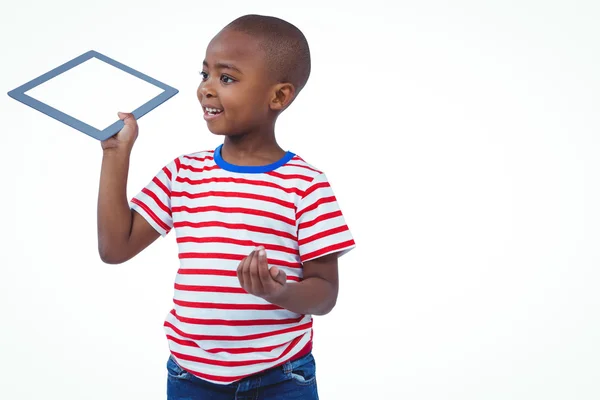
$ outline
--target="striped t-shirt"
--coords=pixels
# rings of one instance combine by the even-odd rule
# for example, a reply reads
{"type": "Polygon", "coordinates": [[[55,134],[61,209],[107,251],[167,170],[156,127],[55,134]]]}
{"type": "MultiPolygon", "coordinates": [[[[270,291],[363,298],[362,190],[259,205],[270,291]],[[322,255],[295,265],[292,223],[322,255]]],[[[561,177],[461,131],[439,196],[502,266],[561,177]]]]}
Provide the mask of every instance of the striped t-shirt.
{"type": "Polygon", "coordinates": [[[240,261],[259,245],[265,246],[269,264],[284,270],[291,285],[302,280],[302,263],[335,252],[346,254],[355,244],[326,176],[290,151],[278,162],[265,166],[240,166],[229,164],[220,157],[221,145],[215,150],[205,151],[178,157],[162,169],[154,178],[131,202],[132,209],[140,213],[163,237],[174,228],[178,245],[180,265],[175,278],[173,307],[163,323],[171,353],[179,365],[197,377],[217,384],[228,384],[283,363],[305,352],[312,342],[312,317],[291,312],[244,291],[238,280],[236,271],[240,261]]]}

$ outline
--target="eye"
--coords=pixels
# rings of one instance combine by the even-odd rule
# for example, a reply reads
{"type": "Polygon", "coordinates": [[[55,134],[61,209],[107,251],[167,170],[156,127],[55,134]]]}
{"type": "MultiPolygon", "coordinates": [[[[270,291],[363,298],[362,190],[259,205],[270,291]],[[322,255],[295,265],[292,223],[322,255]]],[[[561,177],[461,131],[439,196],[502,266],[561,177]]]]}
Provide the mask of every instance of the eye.
{"type": "Polygon", "coordinates": [[[206,72],[202,71],[201,73],[200,71],[200,74],[202,78],[203,81],[206,81],[208,78],[208,74],[206,72]]]}
{"type": "Polygon", "coordinates": [[[226,84],[229,84],[234,82],[236,81],[232,78],[228,76],[224,75],[221,76],[221,81],[226,84]]]}

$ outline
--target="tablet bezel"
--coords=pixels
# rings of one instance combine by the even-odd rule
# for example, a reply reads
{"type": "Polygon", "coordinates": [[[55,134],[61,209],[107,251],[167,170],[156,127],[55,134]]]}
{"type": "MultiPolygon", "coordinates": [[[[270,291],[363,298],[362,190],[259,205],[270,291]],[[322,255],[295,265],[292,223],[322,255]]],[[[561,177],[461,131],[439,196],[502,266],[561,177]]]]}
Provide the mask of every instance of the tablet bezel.
{"type": "MultiPolygon", "coordinates": [[[[25,94],[26,92],[75,67],[92,58],[96,58],[104,62],[160,88],[164,90],[162,93],[147,102],[131,112],[137,120],[179,92],[178,90],[168,85],[148,76],[100,53],[94,50],[91,50],[83,54],[9,92],[9,96],[57,120],[82,132],[98,140],[103,141],[113,136],[121,130],[124,125],[123,120],[118,120],[103,130],[98,129],[85,123],[46,104],[25,94]]],[[[127,110],[115,110],[118,111],[129,111],[127,110]]]]}

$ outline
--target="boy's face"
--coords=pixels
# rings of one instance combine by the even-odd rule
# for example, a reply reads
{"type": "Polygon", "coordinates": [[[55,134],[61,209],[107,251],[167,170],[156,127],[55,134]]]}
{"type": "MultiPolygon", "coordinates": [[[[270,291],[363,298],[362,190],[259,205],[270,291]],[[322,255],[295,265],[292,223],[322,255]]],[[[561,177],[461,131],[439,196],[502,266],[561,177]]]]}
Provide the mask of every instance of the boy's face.
{"type": "Polygon", "coordinates": [[[273,115],[269,105],[273,93],[272,89],[275,82],[269,79],[267,67],[264,57],[264,52],[260,48],[257,40],[245,33],[229,30],[223,30],[208,45],[203,65],[202,80],[197,91],[198,98],[202,106],[209,130],[214,134],[225,135],[235,135],[259,131],[270,123],[273,115]]]}

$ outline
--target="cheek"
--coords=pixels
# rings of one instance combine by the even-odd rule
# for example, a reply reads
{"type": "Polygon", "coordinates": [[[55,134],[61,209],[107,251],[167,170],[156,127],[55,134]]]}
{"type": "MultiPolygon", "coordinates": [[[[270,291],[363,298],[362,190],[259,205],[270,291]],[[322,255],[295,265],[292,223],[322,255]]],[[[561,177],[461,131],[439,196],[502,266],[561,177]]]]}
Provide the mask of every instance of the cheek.
{"type": "Polygon", "coordinates": [[[219,101],[226,111],[226,115],[229,119],[246,124],[264,120],[266,114],[268,114],[268,106],[264,101],[264,94],[252,87],[240,86],[229,90],[222,90],[218,93],[219,101]]]}

